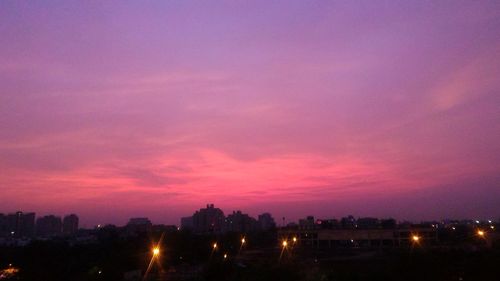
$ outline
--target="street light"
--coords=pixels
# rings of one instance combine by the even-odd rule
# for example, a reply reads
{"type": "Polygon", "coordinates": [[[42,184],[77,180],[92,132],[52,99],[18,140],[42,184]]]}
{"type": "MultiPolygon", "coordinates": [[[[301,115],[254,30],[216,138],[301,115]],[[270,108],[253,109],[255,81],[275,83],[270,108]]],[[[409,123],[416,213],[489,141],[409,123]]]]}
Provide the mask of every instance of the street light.
{"type": "Polygon", "coordinates": [[[214,251],[217,247],[217,243],[214,243],[213,246],[214,251]]]}
{"type": "Polygon", "coordinates": [[[160,251],[159,247],[155,247],[154,249],[153,247],[153,256],[155,257],[159,255],[160,251]]]}
{"type": "Polygon", "coordinates": [[[485,236],[485,232],[482,230],[477,230],[477,235],[481,237],[484,237],[485,236]]]}
{"type": "Polygon", "coordinates": [[[241,244],[245,244],[246,242],[245,238],[242,238],[241,240],[241,244]]]}
{"type": "Polygon", "coordinates": [[[282,249],[280,255],[279,260],[280,262],[282,258],[284,253],[286,250],[288,244],[287,240],[283,240],[281,244],[282,245],[282,249]]]}
{"type": "Polygon", "coordinates": [[[412,238],[413,242],[418,243],[420,241],[420,237],[417,235],[412,235],[412,238]]]}
{"type": "Polygon", "coordinates": [[[292,239],[295,244],[297,242],[297,238],[295,237],[292,238],[292,239]]]}

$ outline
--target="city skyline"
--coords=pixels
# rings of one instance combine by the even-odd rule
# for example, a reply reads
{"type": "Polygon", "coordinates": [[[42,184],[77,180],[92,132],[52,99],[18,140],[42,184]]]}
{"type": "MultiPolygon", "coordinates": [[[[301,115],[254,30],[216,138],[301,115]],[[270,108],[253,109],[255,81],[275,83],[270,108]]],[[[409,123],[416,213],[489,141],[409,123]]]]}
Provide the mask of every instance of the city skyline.
{"type": "MultiPolygon", "coordinates": [[[[213,204],[206,204],[207,209],[212,208],[222,211],[222,215],[227,219],[234,214],[239,215],[248,216],[254,219],[260,219],[261,216],[270,216],[277,227],[283,227],[289,224],[296,224],[304,219],[312,217],[321,220],[342,220],[347,218],[358,219],[370,219],[375,218],[381,220],[393,220],[398,223],[424,223],[435,222],[458,221],[480,222],[487,223],[500,221],[499,217],[490,216],[484,217],[445,217],[430,219],[421,218],[412,220],[395,216],[386,216],[380,217],[372,215],[333,214],[322,216],[318,216],[308,213],[301,214],[296,217],[284,217],[276,216],[270,212],[264,211],[253,214],[240,209],[228,211],[223,210],[213,204]]],[[[118,226],[125,226],[129,224],[134,220],[149,220],[151,218],[147,216],[141,216],[141,214],[137,214],[119,221],[106,221],[102,219],[98,219],[95,221],[84,220],[80,226],[85,229],[87,228],[102,227],[107,225],[118,226]]],[[[82,221],[78,214],[70,213],[59,214],[49,213],[44,213],[40,214],[24,210],[16,210],[18,211],[0,212],[0,216],[16,216],[20,214],[33,216],[33,221],[43,218],[49,217],[61,219],[61,228],[64,220],[63,219],[75,217],[77,221],[82,221]]],[[[171,221],[167,221],[163,219],[149,221],[154,225],[172,225],[181,227],[184,219],[193,217],[198,213],[206,209],[199,205],[199,208],[192,210],[192,212],[184,215],[171,221]]]]}
{"type": "Polygon", "coordinates": [[[494,1],[464,2],[309,2],[297,1],[275,2],[179,2],[33,3],[18,1],[0,2],[0,174],[1,214],[25,209],[41,215],[78,213],[81,226],[102,223],[124,224],[130,217],[143,216],[160,223],[178,224],[179,219],[209,202],[228,213],[239,209],[254,216],[263,212],[296,220],[308,214],[319,217],[368,216],[427,221],[447,218],[500,219],[500,68],[500,4],[494,1]]]}

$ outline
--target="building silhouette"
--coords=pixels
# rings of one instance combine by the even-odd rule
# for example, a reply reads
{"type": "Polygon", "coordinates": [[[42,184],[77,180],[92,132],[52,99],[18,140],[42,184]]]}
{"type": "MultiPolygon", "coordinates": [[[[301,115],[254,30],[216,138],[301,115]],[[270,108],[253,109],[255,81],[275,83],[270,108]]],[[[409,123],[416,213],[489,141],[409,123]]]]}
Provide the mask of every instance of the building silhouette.
{"type": "Polygon", "coordinates": [[[303,247],[309,247],[323,249],[348,249],[370,248],[375,249],[401,247],[408,247],[417,244],[421,246],[425,245],[429,246],[438,244],[438,236],[437,227],[425,224],[392,224],[394,220],[390,219],[386,220],[386,225],[382,227],[378,219],[370,218],[359,219],[354,221],[350,218],[345,218],[344,222],[349,221],[339,227],[330,225],[326,223],[316,224],[314,228],[302,227],[289,227],[278,229],[278,238],[285,240],[291,240],[303,247]]]}
{"type": "Polygon", "coordinates": [[[257,224],[258,226],[257,220],[251,217],[247,214],[245,214],[240,211],[233,211],[233,213],[227,216],[226,221],[226,231],[235,232],[242,232],[242,233],[255,231],[257,228],[257,224]]]}
{"type": "Polygon", "coordinates": [[[207,204],[207,207],[201,209],[197,211],[193,214],[193,231],[200,233],[220,233],[224,232],[225,224],[225,217],[223,212],[220,208],[215,208],[213,204],[207,204]]]}
{"type": "Polygon", "coordinates": [[[77,215],[73,214],[72,214],[65,216],[63,220],[63,234],[67,235],[71,235],[75,234],[78,230],[79,223],[79,219],[77,215]]]}
{"type": "Polygon", "coordinates": [[[36,220],[36,235],[40,237],[50,237],[57,236],[62,234],[62,222],[61,218],[53,215],[49,215],[47,216],[41,217],[36,220]]]}
{"type": "Polygon", "coordinates": [[[341,224],[342,228],[356,228],[356,220],[352,215],[348,215],[350,216],[344,217],[341,220],[341,224]]]}
{"type": "Polygon", "coordinates": [[[363,218],[358,218],[356,221],[356,227],[360,229],[376,229],[381,227],[380,220],[377,218],[365,217],[363,218]]]}
{"type": "Polygon", "coordinates": [[[258,220],[259,228],[264,231],[267,231],[276,228],[276,223],[274,219],[270,213],[264,213],[258,216],[258,220]]]}
{"type": "Polygon", "coordinates": [[[139,217],[137,218],[131,218],[127,224],[126,227],[128,234],[136,234],[142,232],[150,232],[152,228],[153,224],[152,223],[148,218],[143,217],[139,217]]]}
{"type": "Polygon", "coordinates": [[[299,228],[302,229],[315,229],[316,227],[316,223],[314,217],[315,216],[308,216],[304,219],[300,219],[299,222],[299,228]]]}
{"type": "Polygon", "coordinates": [[[0,236],[3,237],[16,237],[14,238],[30,237],[34,236],[35,230],[35,213],[24,213],[19,211],[19,212],[7,214],[8,215],[0,214],[0,236]]]}
{"type": "Polygon", "coordinates": [[[194,213],[192,216],[181,218],[181,228],[191,230],[196,233],[203,234],[233,232],[247,233],[257,231],[268,231],[276,228],[276,224],[274,219],[270,213],[264,213],[258,216],[258,220],[240,211],[234,211],[226,217],[221,209],[215,208],[213,204],[207,204],[206,208],[202,208],[194,213]]]}

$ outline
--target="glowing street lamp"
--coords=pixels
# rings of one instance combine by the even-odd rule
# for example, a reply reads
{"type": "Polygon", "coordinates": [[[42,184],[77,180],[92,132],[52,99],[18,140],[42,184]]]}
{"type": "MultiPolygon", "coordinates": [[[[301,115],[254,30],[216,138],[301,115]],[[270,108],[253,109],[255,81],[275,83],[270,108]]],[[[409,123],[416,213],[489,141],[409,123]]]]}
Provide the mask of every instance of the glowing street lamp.
{"type": "Polygon", "coordinates": [[[226,259],[227,259],[228,255],[226,254],[224,254],[223,258],[226,259]]]}
{"type": "Polygon", "coordinates": [[[246,242],[247,242],[245,238],[246,237],[242,237],[241,239],[241,243],[238,251],[238,256],[244,247],[246,242]]]}
{"type": "MultiPolygon", "coordinates": [[[[153,246],[152,252],[153,256],[151,258],[147,269],[144,275],[142,280],[146,280],[149,273],[153,265],[153,262],[158,259],[160,253],[160,249],[159,246],[155,246],[154,248],[153,246]]],[[[99,271],[98,274],[100,274],[103,272],[99,271]]]]}
{"type": "Polygon", "coordinates": [[[142,279],[142,280],[146,280],[148,279],[148,275],[152,267],[155,260],[158,262],[159,261],[160,253],[160,246],[164,237],[164,233],[163,232],[157,244],[154,244],[152,250],[151,248],[152,255],[147,268],[142,279]]]}
{"type": "Polygon", "coordinates": [[[153,256],[156,257],[160,254],[160,251],[159,247],[155,247],[154,249],[153,247],[152,253],[153,251],[153,256]]]}
{"type": "Polygon", "coordinates": [[[217,242],[214,242],[212,245],[212,249],[210,255],[210,260],[216,251],[218,246],[217,243],[217,242]]]}
{"type": "Polygon", "coordinates": [[[477,230],[477,235],[481,237],[484,237],[485,236],[485,232],[482,230],[477,230]]]}
{"type": "Polygon", "coordinates": [[[281,252],[280,255],[279,260],[280,262],[282,258],[284,253],[287,249],[288,242],[286,241],[288,240],[283,240],[281,244],[282,246],[281,252]]]}
{"type": "Polygon", "coordinates": [[[295,244],[297,242],[297,238],[295,237],[292,238],[292,239],[295,244]]]}
{"type": "Polygon", "coordinates": [[[420,241],[420,237],[417,235],[412,235],[412,241],[416,243],[418,243],[420,241]]]}

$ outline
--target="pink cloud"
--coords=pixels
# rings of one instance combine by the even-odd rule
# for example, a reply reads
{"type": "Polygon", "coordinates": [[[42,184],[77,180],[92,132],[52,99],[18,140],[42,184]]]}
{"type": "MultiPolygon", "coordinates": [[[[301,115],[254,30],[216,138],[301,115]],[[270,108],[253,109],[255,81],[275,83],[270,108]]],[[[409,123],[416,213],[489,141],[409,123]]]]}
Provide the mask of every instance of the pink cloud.
{"type": "Polygon", "coordinates": [[[497,211],[488,196],[497,187],[495,174],[500,167],[500,117],[498,109],[498,10],[492,3],[395,3],[384,5],[373,3],[256,3],[203,4],[194,2],[145,4],[66,4],[55,7],[21,3],[0,3],[1,30],[0,105],[0,191],[5,203],[0,212],[30,209],[39,213],[78,212],[84,222],[125,222],[128,216],[144,214],[160,222],[172,222],[211,201],[228,211],[241,208],[255,214],[266,209],[291,218],[311,213],[323,216],[341,216],[349,212],[367,215],[430,217],[438,215],[485,216],[497,211]],[[432,195],[447,196],[457,205],[448,212],[435,206],[432,195]],[[474,204],[480,207],[460,211],[459,202],[469,202],[471,190],[479,194],[474,204]],[[401,214],[390,205],[418,207],[427,211],[407,209],[401,214]],[[417,204],[411,197],[416,194],[429,204],[417,204]],[[98,212],[105,207],[109,215],[98,212]]]}

